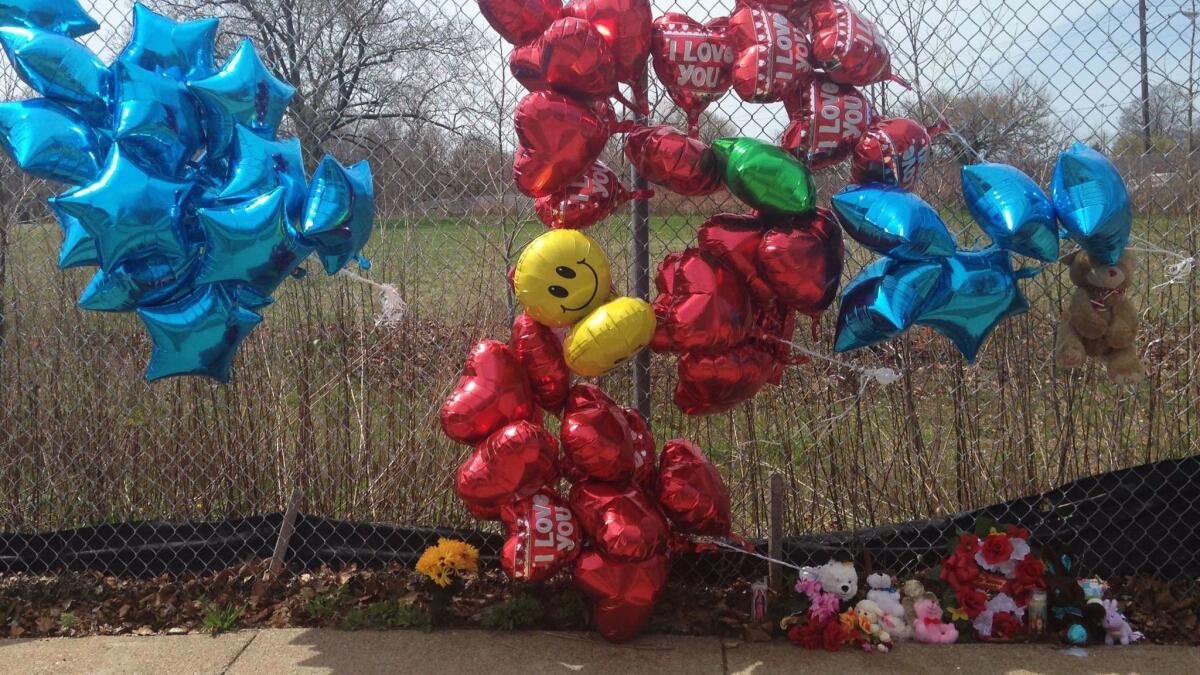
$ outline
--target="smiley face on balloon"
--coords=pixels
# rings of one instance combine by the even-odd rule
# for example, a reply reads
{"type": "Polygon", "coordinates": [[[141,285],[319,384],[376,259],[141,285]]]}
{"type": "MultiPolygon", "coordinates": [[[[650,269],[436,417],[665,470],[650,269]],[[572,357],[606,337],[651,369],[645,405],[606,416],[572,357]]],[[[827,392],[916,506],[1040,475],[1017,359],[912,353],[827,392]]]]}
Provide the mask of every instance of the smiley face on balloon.
{"type": "Polygon", "coordinates": [[[555,230],[542,235],[529,244],[518,259],[513,278],[513,286],[516,296],[528,314],[540,323],[553,327],[570,326],[585,317],[609,299],[611,286],[611,274],[608,258],[598,243],[583,233],[573,230],[555,230]]]}

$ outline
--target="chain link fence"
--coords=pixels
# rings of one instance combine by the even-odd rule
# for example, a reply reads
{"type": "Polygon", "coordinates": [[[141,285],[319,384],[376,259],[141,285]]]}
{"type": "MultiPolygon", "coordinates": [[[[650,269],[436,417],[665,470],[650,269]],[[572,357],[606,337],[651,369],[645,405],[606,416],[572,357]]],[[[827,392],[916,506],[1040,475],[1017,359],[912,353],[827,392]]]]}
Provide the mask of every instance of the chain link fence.
{"type": "MultiPolygon", "coordinates": [[[[253,38],[278,73],[300,89],[284,132],[301,137],[311,168],[324,152],[373,162],[379,203],[377,233],[364,252],[373,264],[365,277],[397,287],[408,309],[399,322],[381,323],[375,288],[318,272],[286,283],[241,352],[228,387],[192,378],[145,384],[141,376],[150,347],[134,316],[84,312],[75,305],[89,273],[56,268],[59,233],[44,204],[55,188],[26,178],[5,158],[0,170],[0,532],[24,534],[134,521],[218,521],[283,511],[296,498],[300,512],[360,523],[479,528],[454,496],[451,476],[467,452],[441,435],[436,416],[474,340],[506,336],[513,310],[505,276],[523,245],[544,229],[511,184],[512,112],[522,90],[505,68],[509,51],[469,2],[398,0],[159,0],[149,5],[177,18],[221,17],[223,55],[244,35],[253,38]]],[[[981,239],[960,198],[957,168],[977,156],[1015,164],[1047,186],[1057,151],[1076,138],[1104,148],[1121,166],[1135,199],[1135,247],[1168,251],[1141,255],[1133,296],[1141,310],[1140,347],[1151,377],[1137,389],[1111,387],[1100,367],[1067,374],[1054,366],[1052,347],[1059,308],[1071,290],[1064,269],[1053,266],[1024,285],[1032,310],[997,329],[974,367],[965,365],[948,341],[920,327],[881,347],[847,355],[859,367],[893,367],[905,377],[893,386],[861,389],[857,371],[820,361],[790,369],[781,383],[727,414],[689,419],[673,407],[674,357],[652,358],[653,428],[659,441],[687,436],[704,447],[730,484],[737,531],[751,538],[767,536],[770,474],[784,476],[787,534],[845,530],[960,512],[1052,488],[1080,477],[1195,453],[1200,445],[1196,276],[1166,271],[1198,249],[1195,108],[1196,0],[1152,4],[1142,22],[1137,0],[900,0],[858,0],[893,42],[894,68],[914,86],[910,93],[892,85],[867,88],[879,113],[952,123],[959,135],[936,140],[933,165],[916,191],[938,207],[968,245],[981,239]]],[[[660,193],[650,204],[652,270],[667,252],[687,247],[708,214],[745,209],[729,195],[687,200],[660,193]]],[[[782,105],[745,105],[731,92],[704,117],[701,134],[778,139],[787,121],[782,105]]],[[[130,35],[129,2],[93,0],[91,10],[104,26],[85,43],[108,62],[130,35]]],[[[630,217],[624,210],[592,229],[609,253],[622,291],[633,290],[630,217]]],[[[732,0],[654,4],[655,14],[681,10],[701,21],[732,12],[732,0]]],[[[633,401],[631,365],[600,382],[618,399],[633,401]]],[[[828,353],[834,321],[827,315],[805,343],[828,353]]],[[[682,124],[668,99],[653,87],[654,117],[682,124]]],[[[843,171],[820,175],[822,203],[847,181],[843,171]]],[[[29,96],[6,66],[0,86],[6,99],[29,96]]],[[[630,171],[614,138],[604,160],[626,176],[630,171]]],[[[871,258],[851,243],[846,280],[871,258]]],[[[108,546],[124,544],[118,527],[108,546]]]]}

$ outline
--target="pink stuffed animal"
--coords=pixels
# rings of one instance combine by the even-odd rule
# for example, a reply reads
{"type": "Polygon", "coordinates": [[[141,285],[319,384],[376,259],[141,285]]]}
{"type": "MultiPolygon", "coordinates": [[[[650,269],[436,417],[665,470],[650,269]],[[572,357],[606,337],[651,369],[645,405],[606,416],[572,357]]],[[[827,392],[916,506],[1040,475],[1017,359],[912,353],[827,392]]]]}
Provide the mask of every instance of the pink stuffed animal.
{"type": "Polygon", "coordinates": [[[922,598],[914,602],[914,610],[916,617],[914,624],[914,636],[917,642],[932,644],[950,644],[956,642],[958,635],[956,627],[951,623],[942,622],[943,611],[936,599],[922,598]]]}
{"type": "Polygon", "coordinates": [[[1118,609],[1116,600],[1106,599],[1101,603],[1105,611],[1103,625],[1106,632],[1106,644],[1110,646],[1116,644],[1127,645],[1145,637],[1139,632],[1133,631],[1130,625],[1124,616],[1118,609]]]}

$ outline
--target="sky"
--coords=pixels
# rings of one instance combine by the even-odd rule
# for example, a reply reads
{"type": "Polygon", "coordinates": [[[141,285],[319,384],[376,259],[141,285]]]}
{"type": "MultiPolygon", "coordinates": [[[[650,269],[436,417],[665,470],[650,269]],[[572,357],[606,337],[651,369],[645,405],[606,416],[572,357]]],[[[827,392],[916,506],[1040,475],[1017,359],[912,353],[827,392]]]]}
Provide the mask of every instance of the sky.
{"type": "MultiPolygon", "coordinates": [[[[1032,79],[1048,90],[1060,132],[1086,139],[1098,132],[1113,133],[1121,107],[1138,98],[1138,71],[1137,0],[858,0],[852,3],[873,18],[893,44],[894,70],[912,80],[909,36],[896,17],[915,8],[928,7],[918,29],[927,84],[965,93],[1002,86],[1013,78],[1032,79]]],[[[1151,82],[1168,79],[1187,84],[1191,21],[1176,12],[1200,3],[1196,0],[1149,0],[1151,82]]],[[[781,105],[754,106],[743,104],[731,93],[721,101],[718,108],[751,134],[772,137],[779,133],[785,121],[781,105]]],[[[132,3],[127,0],[82,0],[107,27],[88,44],[107,58],[114,56],[121,24],[127,21],[132,3]]],[[[680,10],[701,21],[730,13],[734,0],[652,0],[655,15],[680,10]]],[[[448,14],[462,12],[483,28],[487,28],[472,0],[397,0],[448,14]]],[[[500,81],[507,44],[489,60],[500,81]]],[[[903,96],[903,91],[891,84],[891,96],[903,96]]]]}

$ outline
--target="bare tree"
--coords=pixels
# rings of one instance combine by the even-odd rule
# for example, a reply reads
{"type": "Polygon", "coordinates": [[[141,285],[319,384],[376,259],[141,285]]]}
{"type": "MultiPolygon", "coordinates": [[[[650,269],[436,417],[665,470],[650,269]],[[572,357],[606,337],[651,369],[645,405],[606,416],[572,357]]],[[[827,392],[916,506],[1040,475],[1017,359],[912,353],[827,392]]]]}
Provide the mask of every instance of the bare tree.
{"type": "Polygon", "coordinates": [[[467,84],[463,80],[480,48],[479,33],[468,21],[448,19],[415,3],[398,3],[391,0],[158,0],[153,4],[171,14],[188,17],[210,15],[222,19],[222,49],[230,52],[236,41],[249,36],[278,76],[297,87],[289,115],[310,163],[317,161],[329,140],[367,145],[379,135],[371,133],[372,123],[396,119],[419,125],[432,125],[448,131],[458,131],[467,84]]]}
{"type": "Polygon", "coordinates": [[[1113,149],[1119,154],[1142,153],[1145,149],[1142,136],[1146,133],[1144,114],[1148,112],[1149,125],[1150,151],[1160,154],[1166,154],[1184,146],[1187,142],[1190,133],[1194,133],[1189,126],[1194,103],[1185,87],[1166,81],[1150,86],[1147,109],[1143,110],[1141,99],[1132,100],[1122,107],[1118,123],[1118,135],[1113,149]]]}

